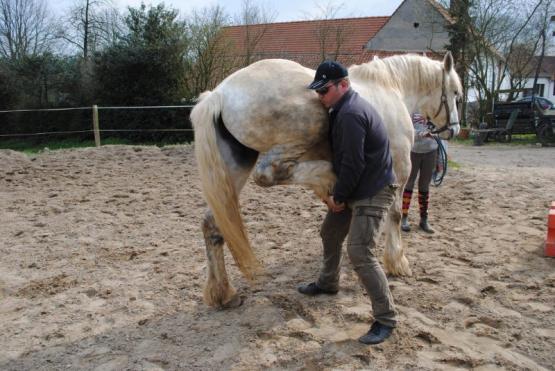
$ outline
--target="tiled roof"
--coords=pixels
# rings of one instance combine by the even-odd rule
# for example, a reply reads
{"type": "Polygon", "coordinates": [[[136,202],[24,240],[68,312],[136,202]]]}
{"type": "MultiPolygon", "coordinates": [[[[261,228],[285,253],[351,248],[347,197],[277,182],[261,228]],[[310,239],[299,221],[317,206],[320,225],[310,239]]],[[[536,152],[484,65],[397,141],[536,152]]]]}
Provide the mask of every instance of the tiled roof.
{"type": "MultiPolygon", "coordinates": [[[[539,56],[533,56],[525,65],[524,56],[522,60],[514,59],[509,60],[510,64],[511,74],[516,77],[522,77],[530,79],[534,78],[536,73],[537,65],[539,61],[539,56]]],[[[555,56],[544,56],[539,70],[538,77],[547,78],[555,81],[555,56]]]]}
{"type": "MultiPolygon", "coordinates": [[[[307,67],[316,68],[325,57],[335,59],[345,65],[360,64],[372,60],[374,56],[385,57],[398,54],[406,54],[408,51],[396,51],[366,50],[365,46],[391,18],[386,16],[379,17],[369,17],[287,22],[250,25],[227,26],[223,28],[224,35],[231,43],[229,58],[240,58],[247,56],[247,31],[250,39],[259,38],[250,54],[250,62],[266,58],[281,58],[293,60],[307,67]],[[324,48],[321,40],[325,38],[326,40],[324,48]],[[325,55],[321,54],[325,48],[325,55]],[[338,32],[341,36],[337,37],[338,32]]],[[[426,0],[450,23],[454,22],[446,9],[434,0],[426,0]]],[[[432,59],[442,59],[443,55],[428,55],[432,59]]]]}
{"type": "MultiPolygon", "coordinates": [[[[539,76],[544,77],[548,77],[555,80],[555,56],[543,56],[541,65],[539,73],[539,76]]],[[[532,58],[529,65],[530,67],[530,73],[527,75],[532,78],[535,76],[536,68],[539,58],[537,56],[532,58]]]]}
{"type": "Polygon", "coordinates": [[[455,21],[451,16],[448,11],[445,7],[434,0],[428,0],[429,3],[443,16],[448,23],[453,24],[455,23],[455,21]]]}
{"type": "MultiPolygon", "coordinates": [[[[327,53],[335,53],[338,48],[338,55],[361,55],[365,45],[387,21],[389,17],[370,17],[288,22],[252,25],[248,27],[248,32],[252,35],[263,35],[256,45],[255,52],[258,58],[279,57],[293,59],[293,57],[321,55],[323,34],[328,33],[325,49],[327,53]],[[344,36],[336,37],[338,31],[344,36]]],[[[234,55],[242,55],[246,53],[247,26],[231,26],[223,28],[224,34],[234,42],[234,55]]]]}

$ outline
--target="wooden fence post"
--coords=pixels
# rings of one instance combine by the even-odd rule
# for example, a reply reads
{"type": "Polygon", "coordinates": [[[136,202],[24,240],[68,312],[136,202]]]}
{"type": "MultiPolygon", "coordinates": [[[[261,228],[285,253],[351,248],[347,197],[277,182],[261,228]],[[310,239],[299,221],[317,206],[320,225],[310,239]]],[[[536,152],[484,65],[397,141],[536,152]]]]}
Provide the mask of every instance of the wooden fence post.
{"type": "Polygon", "coordinates": [[[93,127],[95,143],[96,147],[100,147],[101,145],[100,139],[99,124],[98,112],[98,108],[97,104],[92,106],[93,116],[93,127]]]}

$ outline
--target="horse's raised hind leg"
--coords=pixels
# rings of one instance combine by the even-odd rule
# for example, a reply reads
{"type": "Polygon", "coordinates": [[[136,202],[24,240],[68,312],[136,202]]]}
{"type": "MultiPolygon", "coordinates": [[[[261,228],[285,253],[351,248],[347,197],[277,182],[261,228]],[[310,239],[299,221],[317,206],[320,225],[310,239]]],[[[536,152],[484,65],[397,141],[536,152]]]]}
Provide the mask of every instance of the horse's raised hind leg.
{"type": "Polygon", "coordinates": [[[400,226],[401,218],[402,194],[403,190],[401,186],[396,192],[395,199],[389,210],[386,220],[385,229],[385,247],[383,259],[385,270],[390,274],[398,276],[410,276],[412,273],[407,258],[405,257],[401,239],[400,226]]]}
{"type": "Polygon", "coordinates": [[[204,237],[208,262],[208,274],[203,293],[206,305],[224,308],[235,307],[241,305],[241,299],[237,294],[235,289],[229,282],[225,265],[223,248],[224,240],[215,223],[212,213],[208,211],[205,216],[202,225],[202,229],[204,237]]]}
{"type": "Polygon", "coordinates": [[[336,177],[331,166],[329,151],[326,147],[327,143],[322,143],[310,148],[284,147],[276,147],[261,156],[256,167],[254,174],[254,179],[257,184],[261,186],[267,187],[275,185],[296,184],[305,185],[313,189],[318,196],[322,198],[328,195],[336,181],[336,177]]]}
{"type": "Polygon", "coordinates": [[[323,199],[325,197],[329,195],[336,181],[336,177],[332,169],[332,164],[327,161],[304,161],[297,164],[293,170],[291,178],[287,181],[281,184],[300,184],[308,186],[313,189],[317,196],[323,199]]]}

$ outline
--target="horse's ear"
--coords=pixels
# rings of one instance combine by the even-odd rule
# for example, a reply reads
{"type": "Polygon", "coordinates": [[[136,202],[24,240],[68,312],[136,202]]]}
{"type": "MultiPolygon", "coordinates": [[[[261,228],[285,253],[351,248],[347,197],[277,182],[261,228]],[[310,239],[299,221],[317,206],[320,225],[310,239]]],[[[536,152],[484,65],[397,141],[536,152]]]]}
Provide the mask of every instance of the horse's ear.
{"type": "Polygon", "coordinates": [[[373,57],[373,61],[379,60],[380,59],[378,55],[374,55],[373,57]]]}
{"type": "Polygon", "coordinates": [[[454,61],[452,55],[450,51],[447,51],[447,53],[445,55],[443,63],[444,65],[444,69],[446,72],[450,72],[453,68],[454,64],[454,61]]]}

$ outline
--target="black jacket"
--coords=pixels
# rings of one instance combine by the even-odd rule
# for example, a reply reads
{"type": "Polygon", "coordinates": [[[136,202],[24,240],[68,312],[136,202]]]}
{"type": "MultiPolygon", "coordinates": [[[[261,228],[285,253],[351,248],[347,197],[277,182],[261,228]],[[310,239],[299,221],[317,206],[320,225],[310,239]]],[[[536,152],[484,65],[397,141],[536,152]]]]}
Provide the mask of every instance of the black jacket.
{"type": "Polygon", "coordinates": [[[384,123],[379,115],[371,105],[351,88],[330,111],[330,142],[333,154],[333,169],[337,176],[337,181],[333,195],[335,200],[339,203],[358,200],[371,197],[380,191],[384,186],[395,182],[395,177],[393,171],[388,138],[384,123]]]}

